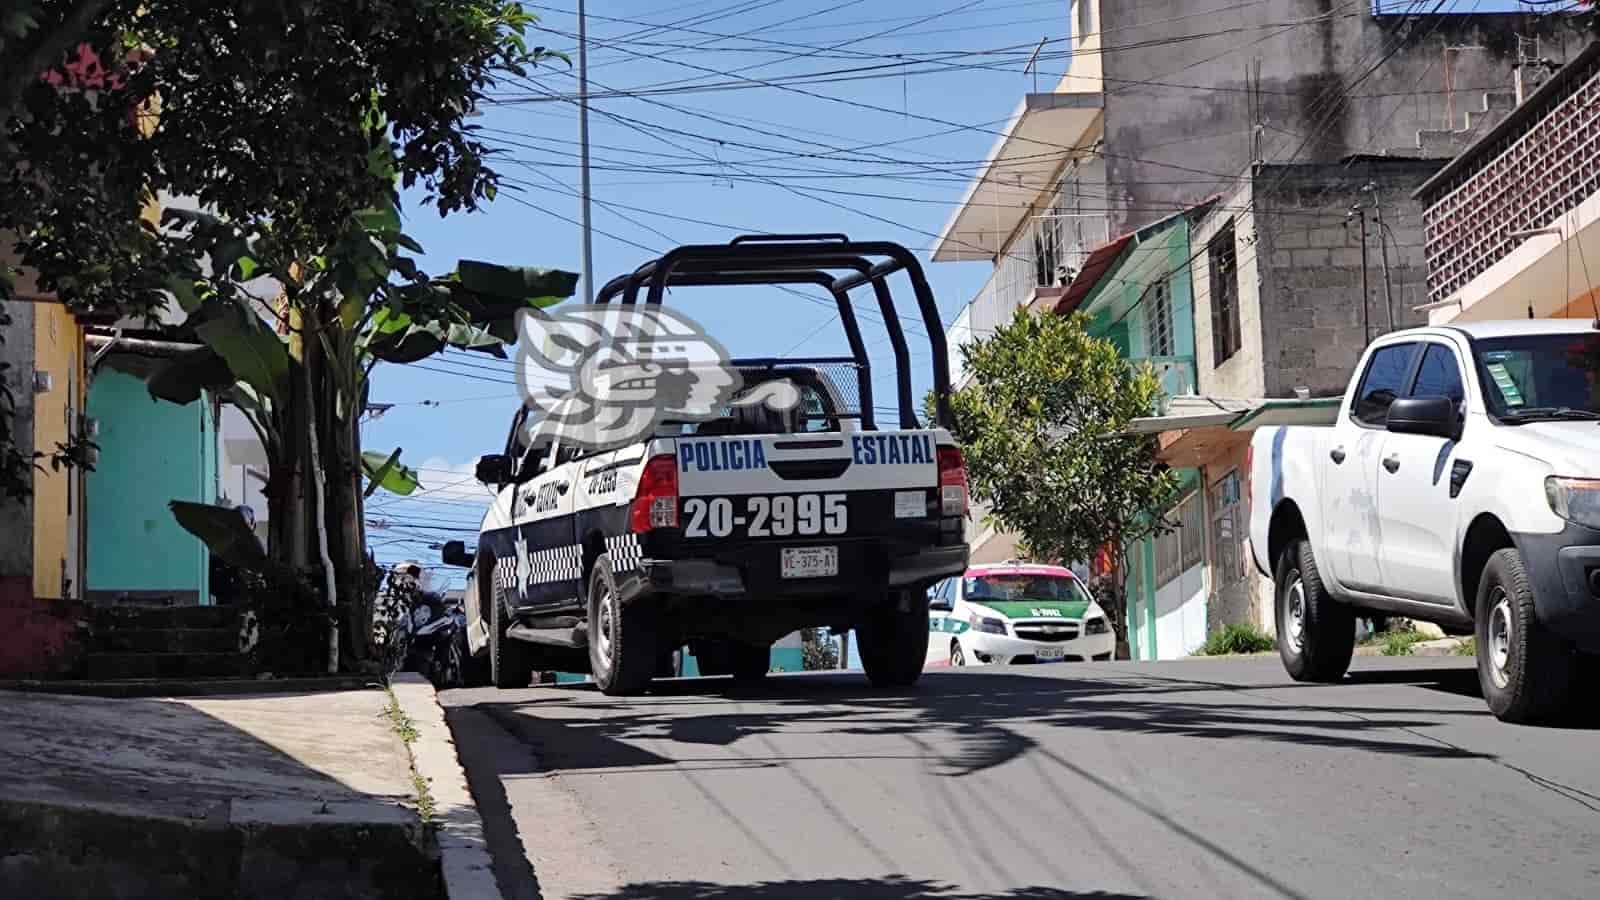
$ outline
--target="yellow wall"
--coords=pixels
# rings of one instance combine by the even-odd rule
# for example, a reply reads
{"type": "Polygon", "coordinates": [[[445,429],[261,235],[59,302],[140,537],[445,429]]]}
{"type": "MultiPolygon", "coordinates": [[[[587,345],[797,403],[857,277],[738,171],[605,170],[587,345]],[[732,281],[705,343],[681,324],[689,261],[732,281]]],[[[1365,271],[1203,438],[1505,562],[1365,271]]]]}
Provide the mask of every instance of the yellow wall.
{"type": "MultiPolygon", "coordinates": [[[[37,472],[34,482],[34,596],[44,598],[82,595],[81,528],[84,490],[81,470],[74,468],[53,469],[46,460],[42,472],[37,472]]],[[[50,373],[54,382],[49,392],[34,394],[34,437],[36,450],[49,456],[59,444],[68,444],[69,428],[75,430],[84,406],[84,350],[83,329],[63,305],[54,303],[39,303],[36,308],[35,331],[35,371],[50,373]]]]}

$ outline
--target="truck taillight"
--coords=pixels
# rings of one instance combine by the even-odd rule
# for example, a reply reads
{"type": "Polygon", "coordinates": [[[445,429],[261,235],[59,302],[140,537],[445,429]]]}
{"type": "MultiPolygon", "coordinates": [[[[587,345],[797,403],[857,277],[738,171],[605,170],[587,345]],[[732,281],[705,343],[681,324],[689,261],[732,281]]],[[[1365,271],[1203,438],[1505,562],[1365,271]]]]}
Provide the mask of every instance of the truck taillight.
{"type": "Polygon", "coordinates": [[[963,457],[959,448],[951,446],[942,446],[937,449],[937,457],[941,498],[941,511],[943,516],[962,516],[967,513],[968,493],[966,473],[963,457]]]}
{"type": "Polygon", "coordinates": [[[648,460],[642,470],[637,490],[630,507],[629,527],[632,532],[641,533],[657,528],[672,528],[678,526],[678,483],[675,457],[668,455],[659,455],[648,460]]]}

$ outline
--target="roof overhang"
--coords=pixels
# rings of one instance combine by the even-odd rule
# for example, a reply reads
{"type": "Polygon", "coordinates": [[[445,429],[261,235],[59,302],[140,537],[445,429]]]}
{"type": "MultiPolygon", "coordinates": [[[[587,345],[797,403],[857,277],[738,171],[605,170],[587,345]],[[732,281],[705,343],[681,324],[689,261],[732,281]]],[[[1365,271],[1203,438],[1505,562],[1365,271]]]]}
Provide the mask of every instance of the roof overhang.
{"type": "Polygon", "coordinates": [[[1028,93],[1011,118],[937,239],[932,259],[937,262],[993,258],[1000,252],[1064,164],[1073,159],[1089,155],[1099,138],[1105,96],[1099,92],[1028,93]]]}
{"type": "Polygon", "coordinates": [[[1344,398],[1338,397],[1298,399],[1239,399],[1198,396],[1181,396],[1170,399],[1166,415],[1132,419],[1121,432],[1127,434],[1157,435],[1184,432],[1195,432],[1213,429],[1237,432],[1247,432],[1262,427],[1297,425],[1333,425],[1344,398]]]}

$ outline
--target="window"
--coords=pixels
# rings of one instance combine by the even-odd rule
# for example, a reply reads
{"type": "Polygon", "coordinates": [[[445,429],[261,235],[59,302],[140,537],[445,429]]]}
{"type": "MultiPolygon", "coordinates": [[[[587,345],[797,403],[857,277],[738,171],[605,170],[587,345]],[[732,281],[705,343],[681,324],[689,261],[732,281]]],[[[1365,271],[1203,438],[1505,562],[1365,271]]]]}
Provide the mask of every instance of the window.
{"type": "Polygon", "coordinates": [[[1574,334],[1527,335],[1479,340],[1473,345],[1489,411],[1497,417],[1514,416],[1523,422],[1530,418],[1568,416],[1583,412],[1600,413],[1600,333],[1585,332],[1574,334]]]}
{"type": "Polygon", "coordinates": [[[1159,536],[1156,540],[1156,582],[1158,590],[1176,579],[1185,571],[1200,563],[1203,558],[1204,514],[1200,493],[1191,493],[1167,516],[1178,527],[1159,536]]]}
{"type": "Polygon", "coordinates": [[[1414,342],[1384,346],[1373,353],[1361,381],[1352,415],[1359,422],[1367,426],[1380,428],[1385,426],[1389,406],[1403,391],[1418,347],[1414,342]]]}
{"type": "Polygon", "coordinates": [[[1241,343],[1238,272],[1234,229],[1231,223],[1212,240],[1208,248],[1212,330],[1213,338],[1213,366],[1219,366],[1239,351],[1241,343]]]}
{"type": "Polygon", "coordinates": [[[1214,543],[1213,590],[1222,590],[1241,580],[1245,575],[1242,546],[1242,524],[1245,518],[1241,504],[1242,490],[1240,473],[1232,469],[1211,487],[1212,533],[1214,543]]]}
{"type": "Polygon", "coordinates": [[[1099,0],[1076,0],[1078,19],[1077,35],[1080,40],[1093,33],[1095,28],[1094,13],[1094,6],[1099,0]]]}
{"type": "Polygon", "coordinates": [[[1453,352],[1447,345],[1433,343],[1427,344],[1410,397],[1446,396],[1459,406],[1464,402],[1465,394],[1461,372],[1453,352]]]}
{"type": "Polygon", "coordinates": [[[1147,355],[1152,356],[1174,356],[1174,329],[1173,314],[1169,284],[1164,280],[1152,285],[1145,297],[1146,308],[1145,317],[1146,321],[1147,355]]]}

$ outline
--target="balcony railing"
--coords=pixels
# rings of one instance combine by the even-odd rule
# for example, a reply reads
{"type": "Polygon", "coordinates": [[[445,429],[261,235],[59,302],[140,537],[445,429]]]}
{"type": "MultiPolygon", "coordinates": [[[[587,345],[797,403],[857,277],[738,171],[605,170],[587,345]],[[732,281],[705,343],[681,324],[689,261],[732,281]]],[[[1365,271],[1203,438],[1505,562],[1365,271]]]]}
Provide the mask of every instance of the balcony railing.
{"type": "Polygon", "coordinates": [[[1430,298],[1441,302],[1517,248],[1530,232],[1556,224],[1563,215],[1600,190],[1600,60],[1598,56],[1576,71],[1560,73],[1563,86],[1536,100],[1538,108],[1523,107],[1526,122],[1510,129],[1491,145],[1472,148],[1465,156],[1476,161],[1437,187],[1424,187],[1424,193],[1432,198],[1424,213],[1430,298]]]}
{"type": "Polygon", "coordinates": [[[1022,231],[997,264],[991,276],[947,331],[952,384],[959,387],[965,378],[959,348],[961,344],[985,338],[1012,319],[1017,309],[1031,304],[1039,288],[1062,287],[1081,268],[1091,251],[1106,241],[1107,226],[1103,217],[1058,215],[1037,217],[1022,231]],[[1070,233],[1062,223],[1070,220],[1070,233]]]}
{"type": "Polygon", "coordinates": [[[1157,415],[1165,415],[1171,398],[1178,396],[1192,395],[1196,393],[1197,377],[1196,361],[1190,357],[1161,356],[1146,358],[1135,362],[1149,362],[1154,369],[1162,390],[1162,395],[1158,402],[1157,415]]]}

